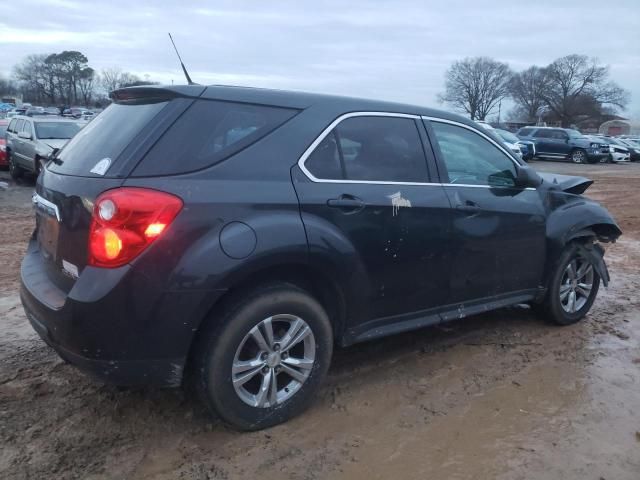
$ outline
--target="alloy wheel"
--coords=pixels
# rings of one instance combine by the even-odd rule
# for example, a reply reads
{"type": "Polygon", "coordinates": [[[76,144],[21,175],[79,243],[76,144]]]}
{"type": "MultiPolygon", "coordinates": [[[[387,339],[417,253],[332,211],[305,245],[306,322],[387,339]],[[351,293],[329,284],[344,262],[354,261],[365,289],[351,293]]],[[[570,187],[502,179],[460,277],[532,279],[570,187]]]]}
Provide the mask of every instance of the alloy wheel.
{"type": "Polygon", "coordinates": [[[573,162],[576,163],[585,163],[586,157],[585,153],[581,150],[577,150],[572,153],[571,157],[573,162]]]}
{"type": "Polygon", "coordinates": [[[593,287],[594,275],[594,270],[592,264],[582,257],[578,256],[572,259],[567,265],[562,277],[559,290],[559,296],[561,305],[564,311],[568,313],[574,313],[578,311],[587,303],[593,287]]]}
{"type": "Polygon", "coordinates": [[[314,365],[316,353],[314,335],[308,324],[302,319],[294,315],[280,314],[265,318],[248,332],[237,349],[232,366],[232,382],[236,393],[243,402],[253,407],[266,408],[285,402],[297,392],[308,378],[314,365]]]}

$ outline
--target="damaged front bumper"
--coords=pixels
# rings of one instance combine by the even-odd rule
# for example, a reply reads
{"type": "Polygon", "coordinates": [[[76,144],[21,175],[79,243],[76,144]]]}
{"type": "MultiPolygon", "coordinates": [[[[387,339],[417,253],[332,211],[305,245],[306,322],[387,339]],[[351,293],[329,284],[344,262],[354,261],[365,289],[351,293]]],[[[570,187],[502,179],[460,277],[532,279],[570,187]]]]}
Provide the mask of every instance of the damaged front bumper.
{"type": "Polygon", "coordinates": [[[610,278],[607,266],[604,260],[605,249],[599,244],[590,244],[579,244],[578,248],[580,255],[589,260],[600,277],[605,287],[607,287],[610,280],[610,278]]]}

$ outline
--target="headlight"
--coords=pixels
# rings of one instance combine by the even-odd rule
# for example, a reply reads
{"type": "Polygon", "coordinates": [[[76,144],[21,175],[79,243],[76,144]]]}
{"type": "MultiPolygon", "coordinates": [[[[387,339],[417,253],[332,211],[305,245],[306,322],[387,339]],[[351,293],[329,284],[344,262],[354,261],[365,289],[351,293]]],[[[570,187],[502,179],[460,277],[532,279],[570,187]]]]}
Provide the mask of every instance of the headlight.
{"type": "Polygon", "coordinates": [[[613,146],[609,146],[609,149],[610,153],[614,153],[615,152],[615,148],[613,146]]]}
{"type": "Polygon", "coordinates": [[[5,152],[6,150],[6,145],[4,144],[0,144],[0,150],[1,152],[5,152]]]}
{"type": "Polygon", "coordinates": [[[590,147],[591,145],[591,149],[592,148],[596,149],[599,148],[600,144],[596,143],[591,143],[590,147]]]}

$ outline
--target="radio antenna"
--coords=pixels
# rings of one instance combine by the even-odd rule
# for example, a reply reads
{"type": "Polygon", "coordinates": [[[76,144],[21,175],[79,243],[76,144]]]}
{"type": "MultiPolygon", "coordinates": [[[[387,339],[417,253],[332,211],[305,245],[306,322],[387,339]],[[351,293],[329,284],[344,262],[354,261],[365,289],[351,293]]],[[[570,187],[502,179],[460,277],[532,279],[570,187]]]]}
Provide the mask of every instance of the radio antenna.
{"type": "Polygon", "coordinates": [[[188,72],[182,60],[174,41],[170,32],[168,34],[171,42],[179,60],[188,84],[191,85],[196,85],[192,80],[190,77],[188,72]]]}

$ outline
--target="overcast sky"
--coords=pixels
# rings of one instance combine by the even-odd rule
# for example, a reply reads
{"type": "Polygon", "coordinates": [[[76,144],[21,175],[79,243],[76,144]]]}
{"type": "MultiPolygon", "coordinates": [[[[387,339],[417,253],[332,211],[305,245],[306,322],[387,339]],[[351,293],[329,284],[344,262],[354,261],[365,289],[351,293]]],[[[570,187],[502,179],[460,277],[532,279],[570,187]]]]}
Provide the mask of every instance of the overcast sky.
{"type": "Polygon", "coordinates": [[[435,96],[442,90],[444,71],[453,61],[469,56],[490,56],[508,63],[516,71],[534,64],[545,65],[565,54],[578,53],[594,56],[611,67],[611,78],[632,93],[632,102],[625,115],[640,119],[640,0],[456,0],[436,1],[416,0],[256,1],[126,0],[23,0],[2,2],[0,20],[1,72],[9,76],[12,66],[28,54],[78,50],[86,54],[95,70],[115,66],[156,81],[183,83],[183,77],[166,33],[171,31],[194,81],[205,84],[220,83],[292,89],[370,97],[439,107],[435,96]]]}

